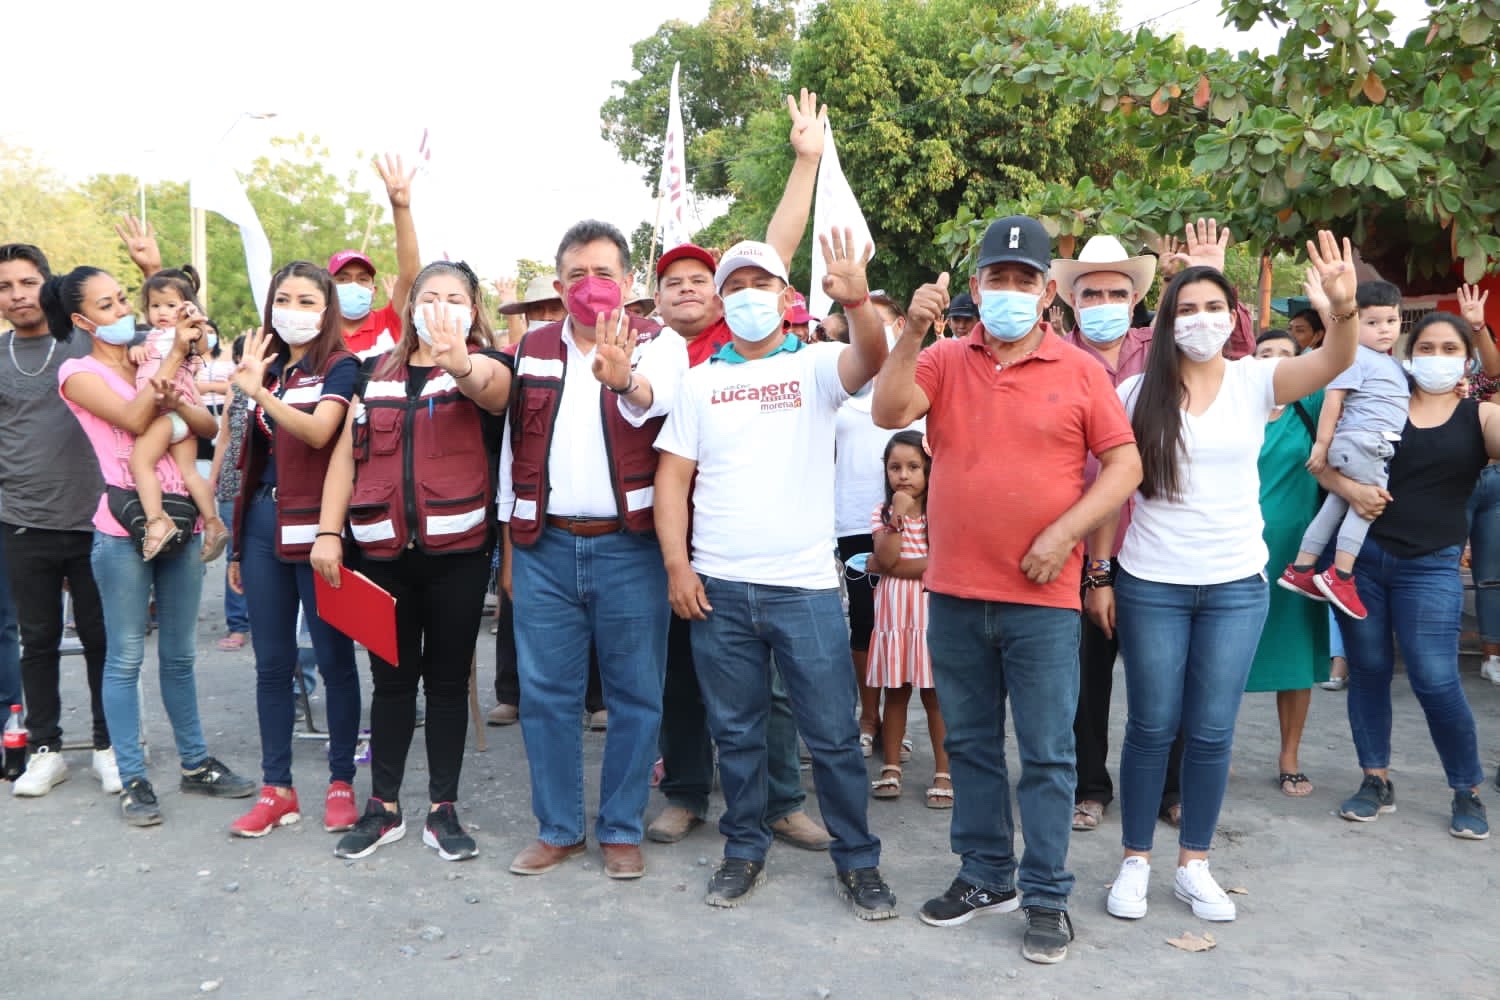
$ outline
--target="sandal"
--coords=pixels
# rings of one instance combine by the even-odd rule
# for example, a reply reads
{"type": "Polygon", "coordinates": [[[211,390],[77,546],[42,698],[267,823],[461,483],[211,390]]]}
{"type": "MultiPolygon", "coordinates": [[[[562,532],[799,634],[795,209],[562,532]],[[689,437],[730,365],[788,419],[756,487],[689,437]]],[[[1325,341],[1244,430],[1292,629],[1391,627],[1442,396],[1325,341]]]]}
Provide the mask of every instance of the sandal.
{"type": "Polygon", "coordinates": [[[1308,777],[1303,772],[1283,772],[1278,775],[1277,782],[1283,795],[1295,798],[1310,795],[1315,788],[1308,777]],[[1291,790],[1288,789],[1287,785],[1291,785],[1291,790]]]}
{"type": "Polygon", "coordinates": [[[901,793],[901,785],[902,767],[895,765],[883,765],[881,769],[881,777],[871,783],[872,797],[879,799],[894,799],[899,797],[901,793]],[[886,777],[887,772],[894,772],[894,777],[886,777]]]}
{"type": "Polygon", "coordinates": [[[951,775],[947,772],[936,772],[933,777],[933,786],[926,789],[926,806],[931,809],[953,809],[954,793],[951,784],[951,775]],[[949,781],[949,787],[940,787],[935,784],[940,780],[945,780],[949,781]]]}
{"type": "Polygon", "coordinates": [[[873,751],[874,733],[861,732],[859,738],[859,742],[861,753],[864,758],[868,758],[872,756],[873,751]]]}
{"type": "Polygon", "coordinates": [[[1105,807],[1101,802],[1086,800],[1075,804],[1072,822],[1072,831],[1090,831],[1098,828],[1102,819],[1105,807]]]}
{"type": "Polygon", "coordinates": [[[219,557],[227,547],[230,538],[228,530],[221,518],[216,517],[206,521],[203,536],[200,558],[203,563],[210,563],[219,557]]]}
{"type": "Polygon", "coordinates": [[[146,523],[146,529],[142,544],[142,561],[150,561],[160,554],[165,545],[175,538],[179,530],[171,518],[163,514],[150,518],[146,523]],[[159,536],[153,536],[152,530],[154,526],[164,523],[167,525],[167,530],[159,536]]]}
{"type": "Polygon", "coordinates": [[[217,641],[217,649],[224,651],[236,651],[241,649],[245,646],[246,636],[242,633],[230,633],[217,641]]]}
{"type": "Polygon", "coordinates": [[[901,740],[899,758],[902,763],[909,762],[914,751],[914,743],[910,738],[901,740]]]}

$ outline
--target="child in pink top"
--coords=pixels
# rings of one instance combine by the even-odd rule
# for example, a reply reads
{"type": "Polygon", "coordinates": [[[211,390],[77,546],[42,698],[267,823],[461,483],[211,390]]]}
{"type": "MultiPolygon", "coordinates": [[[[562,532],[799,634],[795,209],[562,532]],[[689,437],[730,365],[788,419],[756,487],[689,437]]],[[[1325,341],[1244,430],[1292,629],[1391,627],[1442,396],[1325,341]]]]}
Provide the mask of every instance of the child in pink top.
{"type": "Polygon", "coordinates": [[[884,717],[881,726],[884,761],[879,778],[871,784],[874,798],[896,798],[900,796],[902,768],[900,764],[909,702],[914,687],[920,690],[935,758],[935,778],[926,793],[926,805],[936,809],[952,808],[953,791],[943,744],[945,730],[938,704],[926,639],[928,600],[922,583],[928,555],[925,503],[931,463],[920,431],[903,431],[893,435],[885,449],[886,500],[871,513],[874,550],[868,564],[871,572],[883,574],[875,593],[875,618],[868,659],[867,685],[885,689],[884,717]]]}
{"type": "MultiPolygon", "coordinates": [[[[214,491],[196,469],[197,441],[180,415],[173,413],[159,415],[145,432],[136,439],[129,467],[142,508],[148,519],[141,556],[149,562],[177,530],[173,521],[165,515],[162,504],[163,485],[154,472],[161,459],[169,453],[180,472],[180,486],[191,496],[205,525],[201,559],[206,563],[220,556],[229,539],[228,531],[218,513],[214,491]]],[[[143,388],[155,377],[175,337],[175,326],[180,317],[202,311],[196,300],[197,278],[192,271],[162,270],[148,278],[142,290],[147,318],[152,329],[142,355],[140,348],[132,349],[132,359],[137,361],[137,388],[143,388]]],[[[195,375],[202,362],[198,354],[204,348],[200,341],[174,375],[173,386],[186,400],[200,404],[195,375]]]]}

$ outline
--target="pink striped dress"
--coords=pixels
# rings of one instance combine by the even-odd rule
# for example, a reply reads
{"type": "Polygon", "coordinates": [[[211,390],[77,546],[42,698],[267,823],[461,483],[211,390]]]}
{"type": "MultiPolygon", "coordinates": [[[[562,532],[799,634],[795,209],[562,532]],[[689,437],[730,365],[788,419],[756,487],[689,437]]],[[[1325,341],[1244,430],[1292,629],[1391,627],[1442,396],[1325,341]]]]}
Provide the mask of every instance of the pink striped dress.
{"type": "MultiPolygon", "coordinates": [[[[922,580],[882,576],[876,589],[874,627],[869,648],[866,685],[880,688],[898,688],[909,684],[918,689],[935,687],[926,639],[928,603],[922,580]]],[[[926,515],[904,517],[900,553],[902,559],[925,558],[928,554],[926,515]]],[[[871,532],[876,535],[889,530],[881,520],[882,504],[876,507],[871,516],[871,532]]]]}

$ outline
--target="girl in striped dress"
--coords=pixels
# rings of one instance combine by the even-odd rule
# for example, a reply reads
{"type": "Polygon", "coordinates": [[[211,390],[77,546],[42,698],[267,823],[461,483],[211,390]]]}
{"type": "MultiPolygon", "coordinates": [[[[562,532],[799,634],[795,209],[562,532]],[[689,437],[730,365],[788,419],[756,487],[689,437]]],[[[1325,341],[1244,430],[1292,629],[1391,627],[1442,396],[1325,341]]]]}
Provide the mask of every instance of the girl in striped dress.
{"type": "Polygon", "coordinates": [[[927,560],[926,490],[931,461],[920,431],[903,431],[893,435],[885,450],[886,498],[871,514],[874,551],[868,562],[870,572],[882,575],[875,594],[875,623],[869,651],[867,685],[885,689],[884,717],[880,728],[884,761],[879,778],[872,783],[873,798],[892,799],[900,797],[902,769],[900,762],[910,697],[915,686],[926,711],[935,762],[934,780],[926,792],[926,805],[936,809],[952,808],[953,790],[943,743],[945,732],[935,691],[926,638],[928,603],[922,580],[927,560]]]}

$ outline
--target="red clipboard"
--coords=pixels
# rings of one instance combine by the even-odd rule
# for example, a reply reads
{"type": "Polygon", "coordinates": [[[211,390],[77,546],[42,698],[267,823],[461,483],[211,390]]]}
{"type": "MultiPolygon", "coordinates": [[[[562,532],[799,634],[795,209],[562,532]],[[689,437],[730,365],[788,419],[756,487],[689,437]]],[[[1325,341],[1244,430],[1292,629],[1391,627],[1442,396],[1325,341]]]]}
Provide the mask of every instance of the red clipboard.
{"type": "Polygon", "coordinates": [[[319,573],[313,573],[318,616],[330,625],[392,665],[399,665],[395,610],[396,598],[362,574],[347,567],[340,567],[341,586],[335,590],[319,573]]]}

